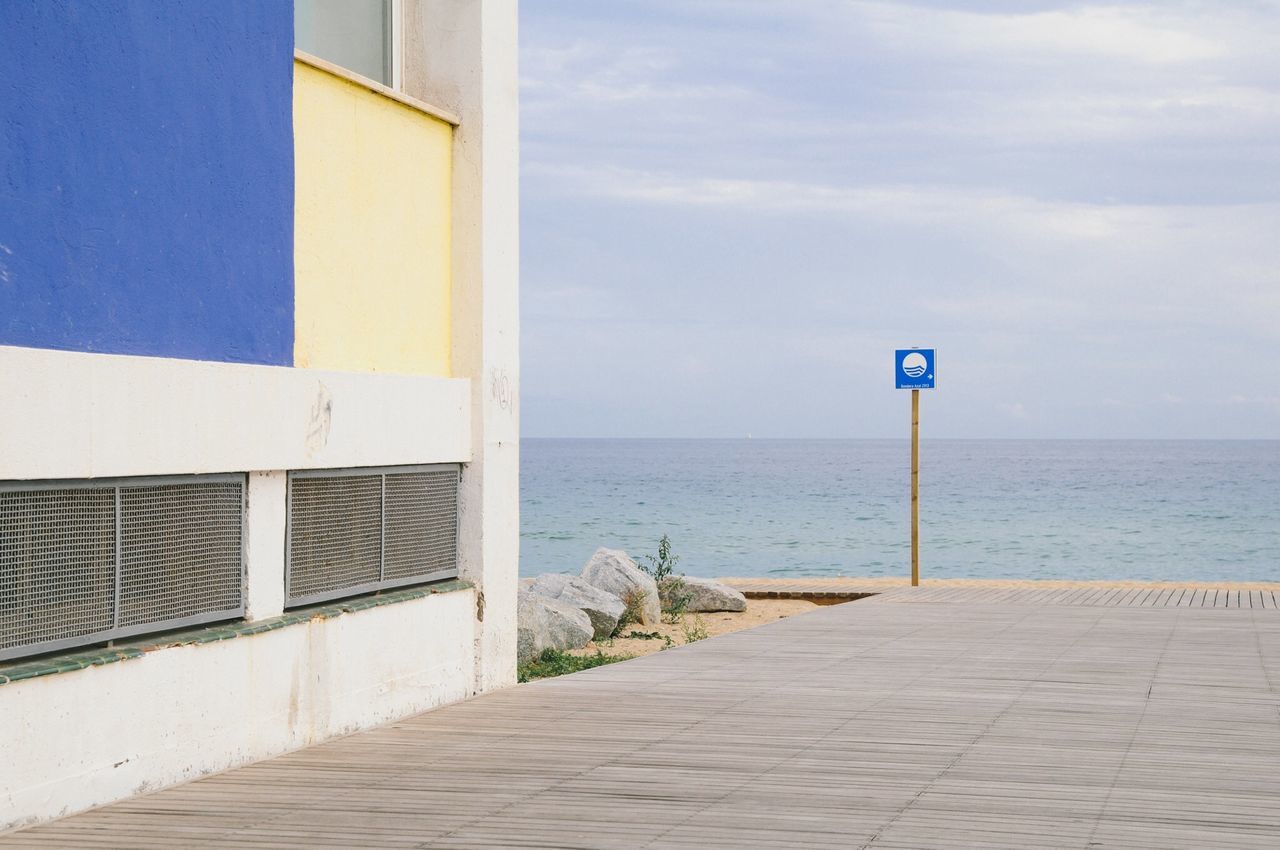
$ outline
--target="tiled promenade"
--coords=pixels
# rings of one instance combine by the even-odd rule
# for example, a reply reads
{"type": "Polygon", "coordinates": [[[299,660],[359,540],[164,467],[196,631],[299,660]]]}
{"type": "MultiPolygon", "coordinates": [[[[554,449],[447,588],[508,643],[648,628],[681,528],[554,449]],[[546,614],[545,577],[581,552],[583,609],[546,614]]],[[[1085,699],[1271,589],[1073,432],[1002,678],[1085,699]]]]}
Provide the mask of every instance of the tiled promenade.
{"type": "Polygon", "coordinates": [[[1186,594],[1141,597],[1061,596],[1025,588],[1006,597],[932,586],[900,589],[621,664],[507,690],[313,748],[0,839],[0,847],[227,847],[911,848],[934,847],[1280,847],[1280,613],[1269,596],[1262,605],[1184,605],[1186,594]]]}

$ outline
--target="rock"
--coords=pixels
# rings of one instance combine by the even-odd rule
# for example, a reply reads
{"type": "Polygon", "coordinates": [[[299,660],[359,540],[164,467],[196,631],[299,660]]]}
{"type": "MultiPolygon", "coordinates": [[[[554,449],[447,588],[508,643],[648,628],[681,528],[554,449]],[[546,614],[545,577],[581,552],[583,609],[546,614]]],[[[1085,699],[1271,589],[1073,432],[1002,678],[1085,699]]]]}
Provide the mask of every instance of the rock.
{"type": "Polygon", "coordinates": [[[659,624],[661,614],[658,590],[655,580],[638,567],[634,561],[623,551],[600,548],[593,555],[583,569],[581,575],[586,582],[623,600],[625,605],[629,596],[638,593],[644,594],[640,606],[641,623],[648,625],[659,624]]]}
{"type": "Polygon", "coordinates": [[[581,578],[560,574],[545,574],[538,577],[527,590],[531,592],[564,602],[585,612],[591,620],[595,640],[604,640],[612,635],[625,610],[625,605],[618,596],[593,585],[581,578]]]}
{"type": "Polygon", "coordinates": [[[677,579],[683,583],[683,587],[677,590],[668,591],[664,581],[664,591],[690,597],[683,610],[690,613],[717,612],[740,612],[746,610],[747,604],[745,596],[740,592],[720,582],[710,579],[682,576],[677,579]]]}
{"type": "Polygon", "coordinates": [[[535,578],[521,578],[518,583],[518,588],[521,590],[527,590],[532,587],[532,586],[536,580],[535,578]]]}
{"type": "Polygon", "coordinates": [[[517,663],[525,663],[537,657],[546,647],[564,650],[582,647],[591,640],[593,632],[591,620],[585,612],[565,602],[521,589],[518,593],[517,614],[517,663]]]}

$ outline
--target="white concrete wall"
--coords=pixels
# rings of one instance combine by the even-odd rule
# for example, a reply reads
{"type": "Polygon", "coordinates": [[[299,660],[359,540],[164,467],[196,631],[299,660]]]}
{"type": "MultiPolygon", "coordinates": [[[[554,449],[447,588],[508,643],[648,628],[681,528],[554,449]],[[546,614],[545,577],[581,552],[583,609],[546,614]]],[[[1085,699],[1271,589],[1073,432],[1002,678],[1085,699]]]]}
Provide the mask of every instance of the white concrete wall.
{"type": "Polygon", "coordinates": [[[463,575],[482,589],[484,618],[476,624],[477,687],[483,690],[515,683],[515,620],[519,549],[519,189],[517,4],[511,0],[415,0],[406,4],[409,32],[418,34],[417,54],[405,58],[406,93],[447,109],[461,118],[454,135],[453,242],[454,374],[471,379],[472,462],[464,470],[460,500],[460,566],[463,575]]]}
{"type": "Polygon", "coordinates": [[[206,644],[157,649],[140,658],[0,685],[0,831],[53,818],[278,754],[465,698],[474,690],[472,644],[475,596],[469,588],[288,626],[274,631],[206,644]]]}
{"type": "Polygon", "coordinates": [[[285,591],[288,475],[286,471],[251,472],[247,477],[245,531],[245,568],[244,583],[246,619],[252,621],[268,619],[284,613],[285,591]]]}
{"type": "Polygon", "coordinates": [[[144,357],[92,354],[0,346],[0,480],[231,472],[466,461],[471,457],[471,388],[468,380],[430,377],[361,374],[144,357]]]}

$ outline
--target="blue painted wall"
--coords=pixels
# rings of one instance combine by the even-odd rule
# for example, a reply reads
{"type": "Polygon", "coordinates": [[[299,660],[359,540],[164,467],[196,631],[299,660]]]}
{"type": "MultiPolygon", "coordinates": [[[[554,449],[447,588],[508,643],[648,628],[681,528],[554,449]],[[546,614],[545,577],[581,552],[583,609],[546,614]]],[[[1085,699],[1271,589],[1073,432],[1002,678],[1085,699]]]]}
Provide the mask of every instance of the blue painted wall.
{"type": "Polygon", "coordinates": [[[291,364],[293,343],[293,274],[292,3],[257,0],[2,0],[0,15],[0,344],[252,363],[291,364]]]}

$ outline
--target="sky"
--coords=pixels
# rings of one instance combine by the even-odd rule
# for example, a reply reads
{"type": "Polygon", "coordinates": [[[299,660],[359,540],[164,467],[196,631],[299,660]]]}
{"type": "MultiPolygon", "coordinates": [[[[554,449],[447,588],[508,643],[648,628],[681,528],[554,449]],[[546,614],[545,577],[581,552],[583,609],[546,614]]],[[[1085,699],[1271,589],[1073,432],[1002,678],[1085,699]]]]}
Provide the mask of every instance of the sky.
{"type": "Polygon", "coordinates": [[[938,348],[938,389],[921,393],[925,438],[1280,438],[1280,1],[1086,5],[1046,2],[851,2],[844,0],[526,0],[521,5],[522,431],[529,437],[905,437],[909,432],[909,392],[893,390],[893,349],[914,346],[938,348]]]}

